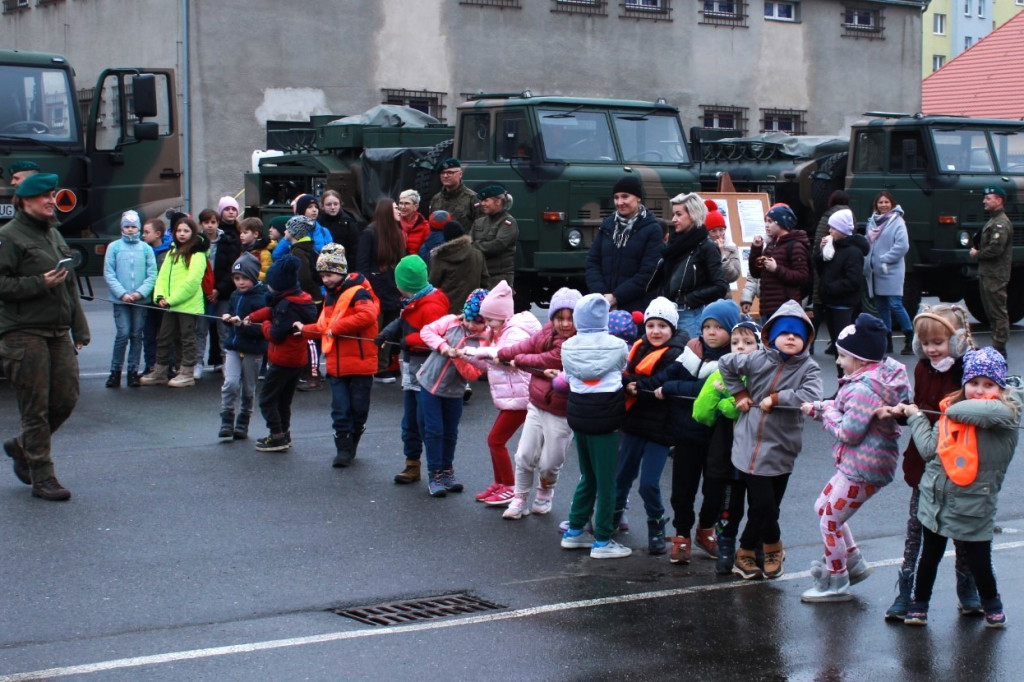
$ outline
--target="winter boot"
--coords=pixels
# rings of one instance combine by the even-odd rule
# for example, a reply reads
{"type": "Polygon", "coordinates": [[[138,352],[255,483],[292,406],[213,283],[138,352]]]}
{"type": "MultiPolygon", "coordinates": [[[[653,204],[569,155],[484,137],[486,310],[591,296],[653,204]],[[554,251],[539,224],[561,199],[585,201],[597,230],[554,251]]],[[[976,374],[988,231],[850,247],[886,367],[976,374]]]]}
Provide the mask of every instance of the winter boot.
{"type": "MultiPolygon", "coordinates": [[[[812,587],[801,594],[801,601],[808,603],[821,603],[845,601],[850,601],[854,597],[850,592],[850,582],[848,572],[838,574],[829,572],[821,561],[816,560],[812,562],[811,575],[814,583],[812,587]]],[[[768,553],[766,548],[766,558],[768,553]]]]}
{"type": "Polygon", "coordinates": [[[766,579],[774,579],[782,576],[784,572],[783,563],[785,559],[785,552],[781,541],[776,543],[763,545],[764,557],[763,574],[766,579]]]}
{"type": "Polygon", "coordinates": [[[122,376],[122,372],[119,370],[111,371],[105,385],[108,388],[119,388],[122,376]]]}
{"type": "Polygon", "coordinates": [[[140,376],[138,372],[134,371],[128,371],[127,387],[140,387],[141,385],[140,376]]]}
{"type": "Polygon", "coordinates": [[[191,387],[195,385],[194,371],[194,367],[182,366],[181,370],[177,376],[168,382],[168,386],[173,387],[191,387]]]}
{"type": "Polygon", "coordinates": [[[873,573],[873,567],[868,566],[867,562],[863,558],[858,548],[847,555],[847,570],[851,586],[859,583],[868,578],[873,573]]]}
{"type": "Polygon", "coordinates": [[[233,439],[238,440],[247,439],[248,435],[248,429],[251,415],[247,413],[240,413],[237,417],[232,434],[233,439]]]}
{"type": "Polygon", "coordinates": [[[960,614],[964,616],[982,616],[985,612],[981,602],[973,575],[969,572],[956,571],[956,590],[958,598],[960,614]]]}
{"type": "Polygon", "coordinates": [[[756,558],[756,554],[754,550],[746,550],[741,547],[736,550],[732,571],[735,574],[746,580],[759,579],[763,577],[763,573],[761,568],[757,563],[756,558]]]}
{"type": "Polygon", "coordinates": [[[154,385],[164,385],[168,384],[168,365],[155,364],[151,371],[143,376],[140,381],[143,386],[154,385]]]}
{"type": "Polygon", "coordinates": [[[421,460],[405,459],[405,468],[400,472],[394,476],[394,482],[398,484],[408,484],[418,482],[421,477],[421,460]]]}
{"type": "Polygon", "coordinates": [[[717,558],[718,554],[717,540],[714,527],[706,529],[700,528],[698,525],[695,535],[695,544],[702,549],[709,558],[717,558]]]}
{"type": "Polygon", "coordinates": [[[901,621],[905,619],[911,599],[915,575],[913,571],[909,570],[900,570],[897,584],[898,594],[893,603],[885,613],[885,619],[888,621],[901,621]]]}
{"type": "Polygon", "coordinates": [[[332,468],[341,468],[348,467],[351,463],[354,456],[354,447],[353,436],[351,432],[335,433],[334,439],[336,450],[336,455],[332,463],[332,468]]]}
{"type": "Polygon", "coordinates": [[[672,546],[670,554],[670,563],[687,565],[691,560],[692,543],[690,537],[680,536],[673,536],[668,538],[672,546]]]}
{"type": "Polygon", "coordinates": [[[220,414],[221,418],[221,423],[217,438],[228,439],[233,439],[233,428],[235,416],[233,412],[223,412],[220,414]]]}
{"type": "Polygon", "coordinates": [[[356,458],[357,454],[357,450],[361,439],[366,430],[364,425],[358,431],[353,433],[353,437],[352,458],[356,458]]]}
{"type": "Polygon", "coordinates": [[[665,521],[663,517],[658,519],[648,519],[647,523],[649,536],[648,547],[648,551],[650,555],[661,555],[666,553],[665,521]]]}
{"type": "Polygon", "coordinates": [[[899,355],[906,356],[912,356],[915,354],[913,348],[913,339],[914,333],[912,329],[904,331],[904,344],[899,355]]]}
{"type": "Polygon", "coordinates": [[[736,546],[736,538],[718,534],[717,539],[718,555],[715,568],[716,574],[721,575],[728,575],[731,573],[735,558],[736,546]]]}

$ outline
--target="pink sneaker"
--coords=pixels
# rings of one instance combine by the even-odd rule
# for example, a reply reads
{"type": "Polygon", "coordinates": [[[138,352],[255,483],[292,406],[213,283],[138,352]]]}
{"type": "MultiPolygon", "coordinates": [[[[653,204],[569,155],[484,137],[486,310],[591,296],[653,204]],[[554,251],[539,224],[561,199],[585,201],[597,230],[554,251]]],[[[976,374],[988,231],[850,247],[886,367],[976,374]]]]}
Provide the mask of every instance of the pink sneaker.
{"type": "Polygon", "coordinates": [[[489,506],[505,506],[509,504],[514,497],[514,491],[512,487],[501,485],[497,491],[482,501],[489,506]]]}
{"type": "Polygon", "coordinates": [[[543,488],[538,488],[532,507],[533,513],[540,515],[549,513],[552,507],[553,492],[553,488],[543,488]]]}
{"type": "Polygon", "coordinates": [[[517,520],[522,518],[530,513],[527,503],[527,495],[523,494],[514,496],[509,505],[503,513],[502,517],[505,519],[517,520]]]}
{"type": "Polygon", "coordinates": [[[483,502],[489,497],[496,492],[500,490],[503,486],[500,484],[495,482],[482,492],[476,495],[475,499],[480,502],[483,502]]]}

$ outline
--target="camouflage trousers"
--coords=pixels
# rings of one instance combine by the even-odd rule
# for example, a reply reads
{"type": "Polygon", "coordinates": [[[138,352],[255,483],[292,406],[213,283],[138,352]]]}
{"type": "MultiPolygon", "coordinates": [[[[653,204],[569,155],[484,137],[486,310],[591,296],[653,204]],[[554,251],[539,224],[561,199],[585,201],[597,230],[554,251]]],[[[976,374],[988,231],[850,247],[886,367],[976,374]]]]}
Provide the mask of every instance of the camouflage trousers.
{"type": "Polygon", "coordinates": [[[989,322],[992,335],[992,345],[998,349],[1005,349],[1008,338],[1009,328],[1009,323],[1007,305],[1007,297],[1008,281],[997,278],[981,276],[979,283],[979,291],[982,304],[989,322]]]}
{"type": "Polygon", "coordinates": [[[0,340],[0,357],[3,361],[4,371],[15,391],[21,418],[21,432],[17,439],[26,453],[33,481],[39,481],[54,476],[54,468],[51,456],[51,437],[72,413],[79,396],[79,368],[76,354],[69,332],[46,336],[19,331],[6,333],[0,340]]]}

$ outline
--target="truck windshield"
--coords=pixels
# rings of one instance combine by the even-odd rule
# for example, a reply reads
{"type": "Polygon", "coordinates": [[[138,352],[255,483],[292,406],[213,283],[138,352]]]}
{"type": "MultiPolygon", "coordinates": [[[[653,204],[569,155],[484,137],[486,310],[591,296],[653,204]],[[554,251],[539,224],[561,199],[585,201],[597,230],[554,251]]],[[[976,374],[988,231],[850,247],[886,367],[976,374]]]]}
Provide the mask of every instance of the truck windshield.
{"type": "Polygon", "coordinates": [[[991,137],[1001,173],[1024,175],[1024,130],[1015,130],[1011,131],[992,131],[991,137]]]}
{"type": "Polygon", "coordinates": [[[616,131],[622,150],[625,162],[644,163],[685,163],[689,161],[683,142],[683,137],[678,117],[666,115],[649,115],[615,114],[614,119],[616,131]]]}
{"type": "Polygon", "coordinates": [[[538,115],[545,156],[549,160],[572,161],[615,161],[617,156],[613,143],[607,117],[604,112],[568,111],[562,110],[540,109],[538,115]]]}
{"type": "Polygon", "coordinates": [[[1012,130],[940,130],[933,130],[933,137],[939,161],[940,172],[954,173],[983,173],[1024,174],[1024,131],[1012,130]]]}
{"type": "Polygon", "coordinates": [[[67,74],[64,70],[25,66],[0,65],[0,133],[6,145],[23,137],[27,142],[33,140],[50,144],[75,143],[79,141],[79,129],[74,103],[67,74]]]}

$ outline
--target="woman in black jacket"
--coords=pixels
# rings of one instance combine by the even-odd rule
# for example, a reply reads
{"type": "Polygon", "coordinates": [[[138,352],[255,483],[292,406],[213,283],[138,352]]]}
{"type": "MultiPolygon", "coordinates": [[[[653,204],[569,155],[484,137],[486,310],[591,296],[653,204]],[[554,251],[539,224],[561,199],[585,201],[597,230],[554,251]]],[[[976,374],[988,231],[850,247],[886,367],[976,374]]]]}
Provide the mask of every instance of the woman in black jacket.
{"type": "MultiPolygon", "coordinates": [[[[357,271],[367,278],[380,302],[379,328],[383,329],[400,314],[401,308],[400,296],[395,279],[395,268],[398,262],[406,253],[405,240],[398,218],[397,207],[394,201],[388,198],[379,201],[376,206],[373,222],[362,231],[357,249],[357,271]]],[[[376,380],[385,383],[395,383],[395,367],[391,366],[393,346],[386,346],[378,353],[378,372],[375,376],[376,380]]]]}
{"type": "MultiPolygon", "coordinates": [[[[821,240],[816,261],[820,283],[820,294],[826,323],[831,341],[829,348],[834,353],[834,344],[840,332],[854,321],[859,313],[866,282],[863,272],[864,259],[871,250],[865,237],[854,233],[854,218],[850,209],[842,209],[833,213],[828,219],[829,235],[821,240]]],[[[839,376],[843,374],[840,367],[839,376]]]]}

